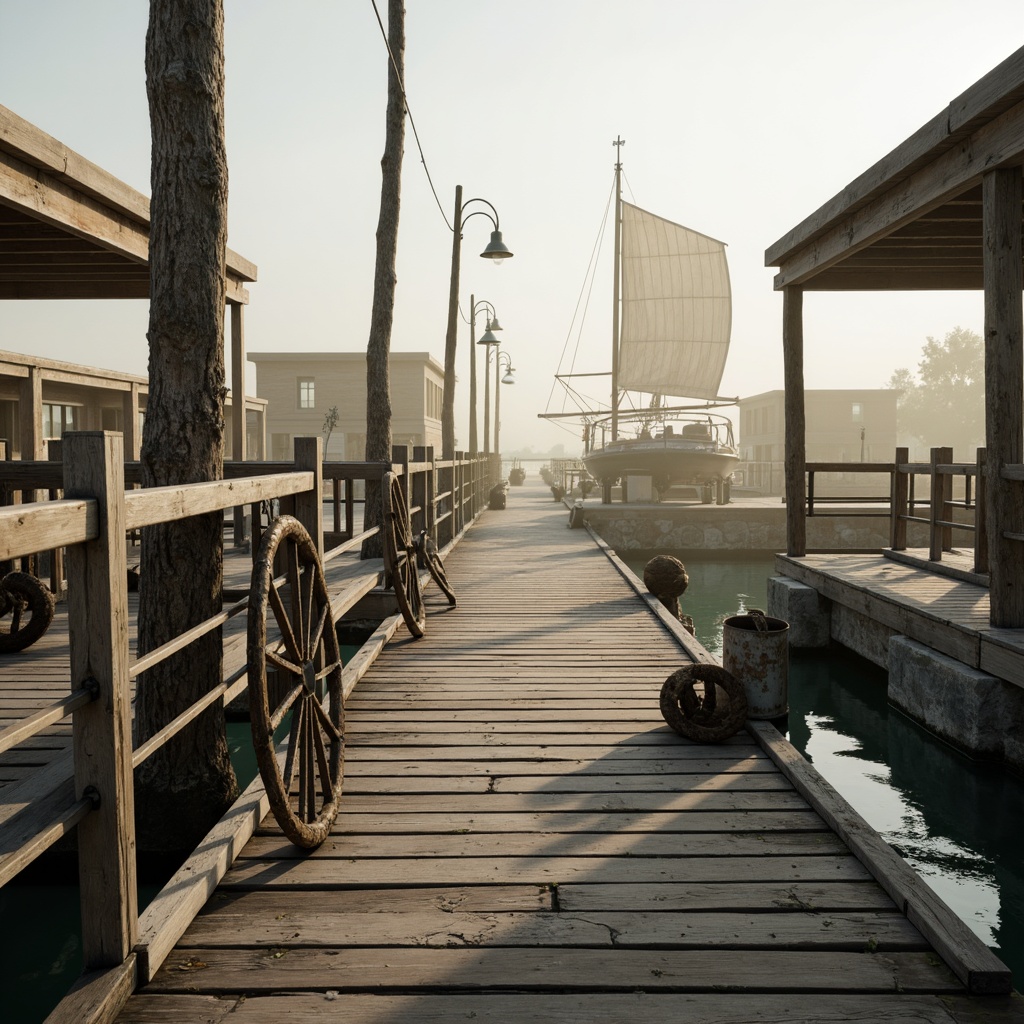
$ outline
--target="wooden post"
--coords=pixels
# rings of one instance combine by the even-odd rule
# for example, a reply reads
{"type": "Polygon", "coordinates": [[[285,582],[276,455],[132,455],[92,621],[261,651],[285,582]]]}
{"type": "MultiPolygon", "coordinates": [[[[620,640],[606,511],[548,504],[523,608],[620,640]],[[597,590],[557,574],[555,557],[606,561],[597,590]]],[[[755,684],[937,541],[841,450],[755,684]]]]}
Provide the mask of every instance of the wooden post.
{"type": "Polygon", "coordinates": [[[805,485],[806,450],[803,360],[803,324],[802,311],[803,289],[797,286],[785,286],[783,290],[783,330],[785,409],[785,490],[787,509],[787,555],[800,558],[806,554],[805,485]]]}
{"type": "Polygon", "coordinates": [[[425,475],[425,528],[430,536],[437,543],[436,506],[435,502],[436,490],[436,460],[434,446],[426,446],[424,450],[424,461],[429,462],[431,467],[425,475]]]}
{"type": "MultiPolygon", "coordinates": [[[[419,511],[413,515],[411,529],[414,536],[427,529],[426,512],[427,472],[421,469],[415,472],[411,484],[411,508],[418,505],[419,511]]],[[[426,460],[426,446],[414,446],[412,457],[414,463],[421,464],[426,460]]]]}
{"type": "Polygon", "coordinates": [[[941,476],[937,471],[937,466],[941,460],[944,449],[933,446],[930,450],[930,492],[929,515],[929,559],[935,561],[941,561],[942,545],[942,528],[936,524],[941,519],[943,504],[943,485],[941,476]]]}
{"type": "Polygon", "coordinates": [[[464,479],[465,453],[461,451],[455,451],[455,465],[453,471],[453,508],[455,512],[453,527],[454,536],[457,536],[463,532],[465,524],[464,517],[465,513],[464,506],[464,479]]]}
{"type": "Polygon", "coordinates": [[[990,624],[995,627],[1024,628],[1024,543],[1007,538],[1006,532],[1021,532],[1024,525],[1024,490],[1020,484],[1002,480],[1003,466],[1024,463],[1024,415],[1021,396],[1024,391],[1024,315],[1022,311],[1022,253],[1021,234],[1022,174],[1020,166],[989,171],[983,178],[983,230],[985,330],[986,444],[987,460],[986,499],[990,581],[990,624]]]}
{"type": "Polygon", "coordinates": [[[909,448],[900,447],[895,450],[895,463],[891,488],[890,521],[890,540],[892,550],[901,551],[907,548],[907,518],[908,512],[909,475],[901,471],[900,466],[909,463],[909,448]]]}
{"type": "Polygon", "coordinates": [[[140,385],[136,382],[132,382],[129,390],[123,394],[122,403],[122,413],[125,455],[128,461],[139,461],[141,445],[141,432],[139,426],[140,402],[140,385]]]}
{"type": "MultiPolygon", "coordinates": [[[[410,455],[408,446],[402,445],[393,445],[391,459],[393,465],[401,466],[402,472],[399,482],[405,502],[407,510],[411,507],[411,493],[409,465],[410,455]]],[[[407,524],[407,529],[411,530],[411,515],[410,520],[407,524]]]]}
{"type": "Polygon", "coordinates": [[[71,681],[75,689],[89,683],[98,687],[99,697],[73,714],[75,797],[98,799],[98,807],[78,825],[78,836],[84,966],[86,970],[121,965],[138,939],[127,586],[124,496],[124,451],[122,435],[108,432],[69,433],[63,441],[65,497],[95,499],[99,506],[99,535],[96,540],[68,548],[68,574],[73,582],[68,594],[71,681]]]}
{"type": "MultiPolygon", "coordinates": [[[[953,496],[953,473],[943,473],[941,477],[940,493],[941,497],[940,519],[947,523],[952,522],[953,510],[952,502],[953,496]]],[[[940,538],[943,551],[952,551],[952,535],[953,531],[951,526],[942,526],[940,532],[940,538]]],[[[940,451],[940,463],[950,465],[953,461],[953,447],[942,447],[940,451]]]]}
{"type": "Polygon", "coordinates": [[[323,519],[322,510],[323,491],[322,484],[322,437],[295,437],[294,442],[294,457],[296,470],[312,471],[314,477],[313,490],[295,495],[294,515],[303,524],[312,539],[322,560],[324,552],[323,519]]]}
{"type": "MultiPolygon", "coordinates": [[[[232,376],[232,460],[241,462],[247,459],[246,442],[245,358],[243,307],[241,303],[229,301],[231,342],[232,376]]],[[[233,512],[233,538],[235,546],[240,546],[245,542],[244,506],[236,506],[233,512]]]]}
{"type": "Polygon", "coordinates": [[[987,531],[986,497],[986,449],[978,447],[976,455],[977,472],[975,486],[975,554],[974,571],[979,574],[988,574],[989,570],[988,554],[989,546],[987,531]]]}
{"type": "MultiPolygon", "coordinates": [[[[50,555],[50,589],[56,599],[60,600],[63,594],[65,577],[64,568],[64,547],[58,547],[51,550],[50,555]]],[[[47,445],[47,456],[49,461],[62,462],[62,440],[48,440],[47,445]]],[[[60,489],[50,489],[49,494],[50,500],[58,500],[61,496],[60,489]]]]}

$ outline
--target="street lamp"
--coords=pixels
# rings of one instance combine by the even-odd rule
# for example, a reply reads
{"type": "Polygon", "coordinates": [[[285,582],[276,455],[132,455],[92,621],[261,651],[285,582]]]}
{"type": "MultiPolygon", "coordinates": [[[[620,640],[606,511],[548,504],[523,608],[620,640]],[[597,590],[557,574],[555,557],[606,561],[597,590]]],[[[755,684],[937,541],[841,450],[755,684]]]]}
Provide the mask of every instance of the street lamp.
{"type": "Polygon", "coordinates": [[[490,429],[489,425],[490,419],[490,368],[491,348],[498,345],[499,341],[493,332],[502,330],[501,326],[497,321],[496,316],[488,319],[485,332],[476,344],[485,346],[485,385],[484,408],[484,452],[490,454],[490,429]]]}
{"type": "Polygon", "coordinates": [[[504,351],[496,350],[495,420],[494,425],[495,451],[500,462],[500,384],[512,385],[515,381],[513,375],[514,371],[510,356],[504,351]],[[498,375],[501,371],[503,364],[503,359],[506,372],[498,384],[498,375]]]}
{"type": "MultiPolygon", "coordinates": [[[[475,348],[476,344],[490,344],[483,341],[477,342],[475,338],[475,319],[479,309],[486,308],[489,312],[485,337],[490,336],[493,340],[493,331],[502,329],[492,304],[485,300],[476,301],[472,294],[470,300],[470,314],[468,318],[470,330],[470,450],[474,453],[478,453],[476,380],[476,357],[475,348]]],[[[484,452],[487,452],[489,445],[489,429],[488,425],[489,409],[489,364],[488,362],[485,392],[484,430],[484,452]]]]}
{"type": "Polygon", "coordinates": [[[484,199],[474,198],[462,204],[462,186],[458,185],[456,191],[449,304],[445,351],[444,378],[442,401],[442,458],[454,459],[455,443],[454,414],[455,362],[457,342],[458,296],[461,251],[462,229],[472,216],[483,215],[491,221],[494,227],[491,233],[491,240],[480,255],[498,264],[513,255],[505,246],[502,239],[497,211],[491,203],[484,199]],[[491,210],[474,210],[464,216],[464,210],[473,203],[482,203],[491,210]]]}

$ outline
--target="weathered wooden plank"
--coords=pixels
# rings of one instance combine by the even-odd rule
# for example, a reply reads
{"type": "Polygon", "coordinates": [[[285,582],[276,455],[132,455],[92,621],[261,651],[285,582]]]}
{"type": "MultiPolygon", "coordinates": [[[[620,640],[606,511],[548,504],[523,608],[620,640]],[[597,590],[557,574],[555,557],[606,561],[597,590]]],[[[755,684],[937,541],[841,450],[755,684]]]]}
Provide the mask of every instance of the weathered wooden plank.
{"type": "Polygon", "coordinates": [[[640,988],[650,991],[709,991],[719,988],[765,992],[777,991],[831,992],[840,978],[843,990],[869,992],[958,993],[962,986],[947,968],[925,953],[877,954],[824,952],[811,956],[798,952],[716,950],[712,951],[620,950],[610,957],[606,950],[562,949],[347,949],[343,958],[333,951],[287,947],[276,949],[196,948],[182,951],[163,967],[149,987],[151,992],[273,992],[294,988],[340,991],[392,991],[424,986],[443,986],[445,991],[474,991],[512,987],[528,991],[628,991],[640,988]]]}
{"type": "Polygon", "coordinates": [[[391,858],[385,856],[340,864],[328,858],[293,861],[237,861],[221,882],[225,889],[261,886],[331,889],[348,885],[382,885],[400,879],[405,885],[486,884],[497,880],[505,884],[630,883],[720,881],[829,881],[862,880],[872,877],[853,856],[809,856],[692,858],[626,857],[607,859],[542,855],[529,857],[391,858]]]}
{"type": "MultiPolygon", "coordinates": [[[[605,812],[589,811],[582,812],[564,811],[520,812],[516,810],[500,813],[474,811],[439,814],[423,809],[405,812],[383,811],[356,811],[344,797],[336,831],[345,834],[367,833],[388,834],[407,832],[424,833],[473,833],[522,831],[595,832],[659,832],[675,834],[695,832],[739,832],[800,831],[821,832],[825,827],[821,818],[812,810],[770,811],[739,810],[718,812],[702,810],[699,814],[657,810],[636,812],[617,810],[605,812]]],[[[275,829],[268,829],[261,834],[279,834],[275,829]]]]}
{"type": "Polygon", "coordinates": [[[857,952],[921,951],[929,948],[921,934],[898,912],[851,912],[722,913],[640,912],[480,913],[438,910],[400,913],[338,911],[324,907],[317,894],[304,894],[284,913],[256,912],[251,904],[242,910],[224,906],[195,920],[177,948],[237,946],[243,927],[247,947],[402,947],[448,948],[458,946],[633,948],[686,949],[843,950],[857,952]]]}
{"type": "Polygon", "coordinates": [[[477,1024],[622,1024],[626,1021],[642,1021],[649,1024],[746,1024],[756,1021],[802,1024],[1021,1024],[1021,998],[991,998],[981,1001],[953,995],[831,994],[824,1000],[820,994],[725,993],[691,994],[648,991],[644,988],[630,993],[516,993],[488,994],[440,992],[418,992],[395,995],[346,993],[343,999],[331,988],[324,992],[217,997],[178,993],[134,996],[130,1014],[119,1018],[121,1024],[257,1024],[321,1024],[338,1020],[351,1024],[448,1024],[455,1020],[472,1020],[477,1024]]]}
{"type": "Polygon", "coordinates": [[[825,855],[844,856],[849,852],[843,843],[830,832],[763,833],[749,832],[723,836],[715,833],[675,834],[564,833],[538,830],[528,833],[481,833],[454,831],[447,833],[405,834],[383,838],[377,834],[332,836],[312,854],[300,850],[278,836],[262,835],[250,841],[240,855],[239,862],[246,859],[261,860],[324,859],[380,856],[384,852],[390,857],[513,857],[545,854],[560,857],[697,857],[825,855]]]}

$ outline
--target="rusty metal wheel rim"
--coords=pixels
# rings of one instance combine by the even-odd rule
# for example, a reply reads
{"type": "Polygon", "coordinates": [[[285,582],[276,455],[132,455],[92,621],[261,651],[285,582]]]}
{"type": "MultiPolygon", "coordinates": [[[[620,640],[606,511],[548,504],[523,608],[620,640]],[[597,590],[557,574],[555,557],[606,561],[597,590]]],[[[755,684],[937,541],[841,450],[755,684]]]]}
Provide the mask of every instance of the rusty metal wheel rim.
{"type": "Polygon", "coordinates": [[[748,709],[746,695],[742,685],[727,671],[718,665],[694,664],[679,669],[667,678],[660,693],[660,707],[666,722],[676,733],[698,742],[721,742],[736,733],[745,723],[748,709]],[[697,691],[697,684],[701,684],[701,692],[697,691]]]}
{"type": "Polygon", "coordinates": [[[248,649],[250,720],[257,762],[275,818],[289,840],[302,848],[315,848],[327,838],[338,812],[344,768],[344,718],[342,684],[342,662],[323,571],[315,546],[302,524],[290,516],[279,516],[263,535],[253,570],[248,611],[248,649]],[[291,714],[283,770],[279,759],[275,735],[291,714]],[[273,637],[268,632],[268,610],[276,627],[273,637]],[[275,568],[283,562],[284,576],[275,578],[275,568]],[[268,664],[278,683],[273,687],[268,676],[268,664]]]}

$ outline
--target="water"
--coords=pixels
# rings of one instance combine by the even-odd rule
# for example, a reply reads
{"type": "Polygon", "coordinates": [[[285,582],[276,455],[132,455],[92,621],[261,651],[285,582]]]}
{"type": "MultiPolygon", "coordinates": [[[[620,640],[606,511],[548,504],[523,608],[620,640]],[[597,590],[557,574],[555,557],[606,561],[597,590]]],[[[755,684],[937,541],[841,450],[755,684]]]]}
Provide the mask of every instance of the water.
{"type": "MultiPolygon", "coordinates": [[[[886,702],[886,671],[837,645],[825,651],[790,651],[788,736],[791,742],[876,830],[882,835],[1013,972],[1017,988],[1024,984],[1024,850],[1019,841],[1020,823],[1024,818],[1024,779],[997,766],[973,761],[925,731],[886,702]]],[[[691,583],[681,601],[683,611],[693,616],[698,639],[712,652],[721,655],[723,619],[749,607],[767,607],[767,577],[773,573],[773,556],[716,554],[713,558],[688,552],[676,554],[685,562],[691,583]]],[[[628,552],[622,557],[639,577],[653,552],[638,556],[628,552]]]]}

